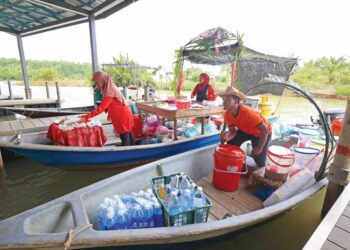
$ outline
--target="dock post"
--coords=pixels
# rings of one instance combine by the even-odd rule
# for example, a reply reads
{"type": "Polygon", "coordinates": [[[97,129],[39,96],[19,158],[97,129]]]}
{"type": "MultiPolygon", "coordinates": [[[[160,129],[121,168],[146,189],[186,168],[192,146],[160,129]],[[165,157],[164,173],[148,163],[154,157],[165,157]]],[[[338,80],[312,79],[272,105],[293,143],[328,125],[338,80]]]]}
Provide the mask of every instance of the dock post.
{"type": "Polygon", "coordinates": [[[13,94],[12,88],[12,84],[10,80],[8,80],[8,85],[9,95],[9,99],[12,100],[14,99],[13,94]]]}
{"type": "Polygon", "coordinates": [[[1,148],[0,150],[0,171],[4,170],[4,165],[2,155],[1,148]]]}
{"type": "Polygon", "coordinates": [[[123,86],[123,94],[126,100],[128,101],[129,100],[128,93],[128,87],[127,86],[123,86]]]}
{"type": "Polygon", "coordinates": [[[321,216],[324,217],[333,205],[338,198],[342,192],[345,186],[349,183],[350,179],[350,99],[349,97],[347,104],[344,116],[343,123],[340,135],[333,162],[331,164],[328,175],[329,182],[327,188],[325,199],[323,205],[321,216]]]}
{"type": "Polygon", "coordinates": [[[149,86],[147,85],[145,85],[144,90],[144,100],[147,102],[149,99],[149,86]]]}
{"type": "Polygon", "coordinates": [[[57,105],[60,110],[61,107],[61,97],[60,93],[59,84],[58,82],[55,82],[57,97],[57,105]]]}
{"type": "Polygon", "coordinates": [[[2,95],[1,82],[0,84],[0,95],[2,95]]]}
{"type": "Polygon", "coordinates": [[[46,89],[47,99],[50,99],[50,93],[49,88],[47,80],[45,83],[46,89]]]}

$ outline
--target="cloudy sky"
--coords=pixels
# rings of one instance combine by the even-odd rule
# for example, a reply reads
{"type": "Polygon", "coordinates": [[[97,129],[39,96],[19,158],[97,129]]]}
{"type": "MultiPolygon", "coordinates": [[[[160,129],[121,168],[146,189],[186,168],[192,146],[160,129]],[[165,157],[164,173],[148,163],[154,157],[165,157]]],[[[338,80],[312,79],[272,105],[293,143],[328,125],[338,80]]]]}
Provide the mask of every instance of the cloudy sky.
{"type": "MultiPolygon", "coordinates": [[[[174,59],[174,51],[186,43],[193,37],[210,28],[221,26],[233,32],[244,33],[244,41],[245,45],[261,52],[281,56],[298,56],[302,62],[324,56],[350,56],[350,37],[349,33],[350,17],[350,1],[346,0],[258,0],[248,0],[242,1],[226,0],[140,0],[135,3],[107,18],[96,22],[99,64],[111,62],[113,56],[128,53],[131,58],[144,65],[153,66],[161,65],[170,68],[174,59]]],[[[60,60],[79,62],[91,62],[89,42],[88,23],[75,26],[28,37],[23,38],[26,59],[37,59],[60,60]]],[[[11,58],[19,58],[15,36],[0,32],[0,57],[11,58]]]]}

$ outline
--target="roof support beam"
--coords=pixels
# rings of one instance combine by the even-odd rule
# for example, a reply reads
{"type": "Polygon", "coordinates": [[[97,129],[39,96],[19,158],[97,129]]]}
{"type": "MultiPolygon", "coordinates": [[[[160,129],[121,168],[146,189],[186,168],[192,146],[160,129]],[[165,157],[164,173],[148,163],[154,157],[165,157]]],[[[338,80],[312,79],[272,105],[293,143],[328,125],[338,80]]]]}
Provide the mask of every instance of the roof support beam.
{"type": "Polygon", "coordinates": [[[118,5],[124,1],[125,0],[108,0],[93,10],[93,14],[97,17],[101,14],[110,9],[118,5]]]}
{"type": "Polygon", "coordinates": [[[24,53],[22,39],[23,38],[19,35],[17,35],[17,41],[19,53],[21,65],[22,72],[25,89],[26,100],[27,99],[31,99],[31,91],[30,87],[29,82],[27,71],[26,63],[24,53]]]}
{"type": "Polygon", "coordinates": [[[50,6],[58,8],[75,13],[80,15],[87,16],[90,14],[89,11],[88,11],[84,9],[67,3],[63,1],[53,0],[28,0],[31,2],[42,5],[47,6],[49,5],[50,6]]]}
{"type": "MultiPolygon", "coordinates": [[[[100,19],[105,18],[118,11],[133,3],[137,1],[138,0],[123,0],[119,2],[120,3],[113,6],[109,6],[109,9],[108,9],[101,13],[97,16],[96,15],[97,19],[100,19]]],[[[115,1],[117,2],[119,1],[115,1]]]]}
{"type": "Polygon", "coordinates": [[[97,49],[96,35],[95,22],[95,17],[94,15],[90,15],[89,18],[89,23],[90,41],[91,50],[92,62],[92,66],[93,72],[95,72],[99,70],[98,62],[97,49]]]}

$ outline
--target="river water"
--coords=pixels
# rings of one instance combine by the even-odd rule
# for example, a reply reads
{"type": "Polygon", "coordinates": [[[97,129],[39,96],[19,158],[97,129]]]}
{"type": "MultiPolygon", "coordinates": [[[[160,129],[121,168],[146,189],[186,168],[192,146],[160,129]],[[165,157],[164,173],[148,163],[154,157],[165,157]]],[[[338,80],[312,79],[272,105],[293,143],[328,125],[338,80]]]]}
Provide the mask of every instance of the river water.
{"type": "MultiPolygon", "coordinates": [[[[31,160],[20,157],[7,157],[5,164],[5,170],[0,172],[0,220],[4,219],[41,204],[116,174],[122,171],[116,169],[89,171],[66,171],[42,165],[31,160]]],[[[204,246],[199,246],[195,249],[209,250],[215,249],[301,249],[320,222],[320,213],[325,193],[325,189],[304,202],[301,206],[271,222],[231,238],[209,243],[204,246]]],[[[276,113],[280,116],[279,120],[288,123],[310,123],[310,115],[317,116],[316,110],[304,99],[297,97],[283,97],[276,113]]],[[[91,105],[93,100],[90,88],[61,87],[61,93],[64,107],[91,105]]],[[[345,107],[345,100],[335,100],[323,99],[317,101],[322,109],[345,107]]],[[[35,98],[45,97],[45,89],[41,87],[31,87],[35,98]]],[[[14,86],[14,93],[19,96],[24,94],[23,87],[14,86]]],[[[271,97],[273,111],[280,97],[271,97]]],[[[2,92],[6,95],[6,85],[2,84],[2,92]]],[[[56,94],[53,87],[50,95],[54,98],[56,94]]]]}

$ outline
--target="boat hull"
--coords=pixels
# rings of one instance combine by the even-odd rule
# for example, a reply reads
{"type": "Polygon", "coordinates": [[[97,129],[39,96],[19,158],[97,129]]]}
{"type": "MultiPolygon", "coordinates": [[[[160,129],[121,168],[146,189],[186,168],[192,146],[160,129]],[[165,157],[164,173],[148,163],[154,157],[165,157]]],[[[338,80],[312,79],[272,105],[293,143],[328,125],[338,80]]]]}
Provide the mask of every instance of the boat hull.
{"type": "Polygon", "coordinates": [[[84,168],[95,167],[99,164],[124,164],[133,163],[158,159],[189,151],[195,149],[214,144],[219,143],[219,134],[214,134],[191,140],[182,140],[184,141],[175,144],[171,143],[167,143],[157,144],[159,147],[136,146],[128,147],[124,150],[119,147],[114,147],[115,151],[110,147],[105,150],[101,149],[84,151],[85,150],[77,150],[75,148],[70,151],[65,149],[66,150],[55,149],[38,149],[26,147],[6,147],[6,149],[15,153],[34,160],[45,165],[57,167],[72,166],[84,168]]]}

